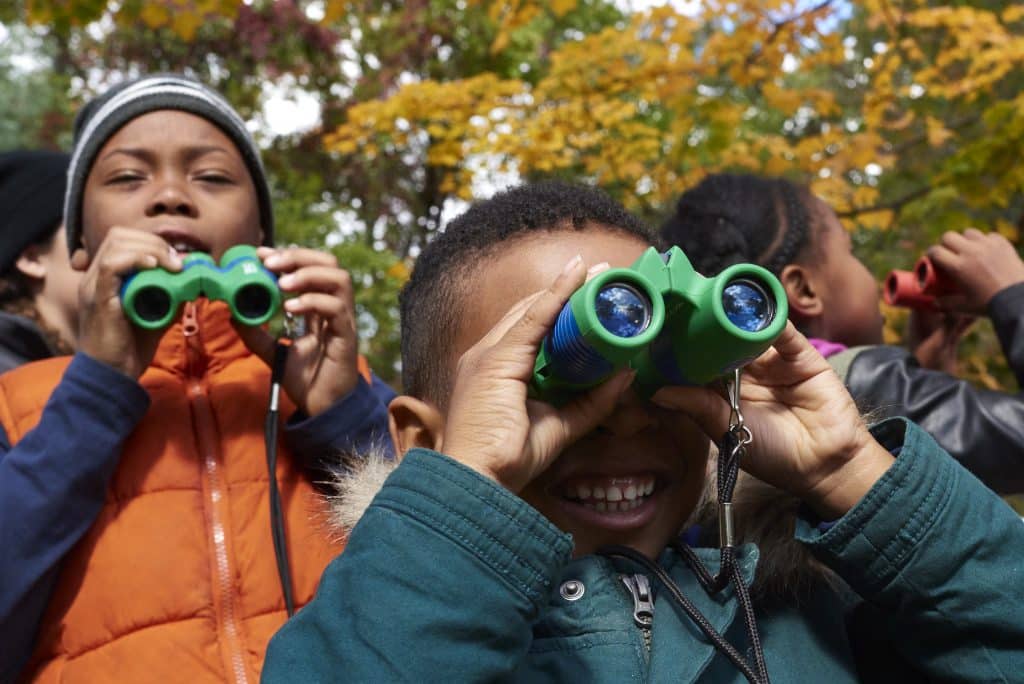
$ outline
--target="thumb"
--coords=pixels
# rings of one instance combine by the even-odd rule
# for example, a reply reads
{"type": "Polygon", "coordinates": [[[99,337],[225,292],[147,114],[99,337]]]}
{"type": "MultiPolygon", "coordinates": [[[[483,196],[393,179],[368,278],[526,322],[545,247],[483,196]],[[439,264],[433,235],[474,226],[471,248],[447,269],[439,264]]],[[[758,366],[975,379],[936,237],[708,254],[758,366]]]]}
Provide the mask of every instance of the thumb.
{"type": "Polygon", "coordinates": [[[544,415],[535,427],[546,451],[554,457],[570,444],[576,441],[594,429],[613,412],[622,393],[630,387],[635,376],[635,371],[625,368],[604,383],[577,397],[560,409],[550,411],[544,415]]]}
{"type": "Polygon", "coordinates": [[[716,392],[705,387],[678,387],[662,387],[651,399],[653,403],[667,409],[683,412],[691,417],[711,439],[717,441],[728,430],[731,413],[728,403],[716,392]]]}

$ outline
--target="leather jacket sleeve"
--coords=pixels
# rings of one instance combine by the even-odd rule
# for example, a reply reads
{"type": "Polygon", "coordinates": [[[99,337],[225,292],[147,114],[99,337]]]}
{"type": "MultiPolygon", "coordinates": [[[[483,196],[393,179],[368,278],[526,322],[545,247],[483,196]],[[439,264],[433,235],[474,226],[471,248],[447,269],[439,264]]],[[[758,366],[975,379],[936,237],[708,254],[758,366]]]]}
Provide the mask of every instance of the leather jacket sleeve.
{"type": "Polygon", "coordinates": [[[1014,372],[1019,388],[1024,391],[1024,282],[1007,288],[995,295],[989,304],[988,313],[999,339],[1010,368],[1014,372]]]}
{"type": "Polygon", "coordinates": [[[941,372],[922,368],[910,352],[899,347],[878,346],[863,349],[853,358],[844,381],[862,410],[869,412],[872,421],[893,416],[904,416],[917,423],[934,437],[942,447],[992,489],[1001,494],[1024,492],[1024,396],[980,389],[963,380],[941,372]]]}

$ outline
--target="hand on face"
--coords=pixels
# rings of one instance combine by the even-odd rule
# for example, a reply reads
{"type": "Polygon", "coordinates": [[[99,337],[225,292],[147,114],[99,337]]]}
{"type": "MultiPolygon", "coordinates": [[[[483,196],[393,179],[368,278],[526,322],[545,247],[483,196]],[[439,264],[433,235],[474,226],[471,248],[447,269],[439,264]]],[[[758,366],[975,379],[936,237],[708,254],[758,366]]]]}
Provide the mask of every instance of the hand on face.
{"type": "MultiPolygon", "coordinates": [[[[289,351],[282,384],[289,397],[310,416],[317,415],[352,391],[358,383],[358,344],[355,322],[353,290],[349,273],[338,266],[336,258],[331,254],[303,248],[276,249],[260,247],[258,254],[268,269],[280,275],[278,283],[284,293],[297,295],[285,301],[285,311],[306,318],[305,334],[295,340],[289,351]]],[[[235,328],[247,346],[268,363],[272,362],[276,340],[264,328],[239,326],[235,328]]]]}
{"type": "Polygon", "coordinates": [[[501,484],[516,493],[545,470],[565,447],[590,431],[613,411],[618,397],[631,383],[632,373],[624,372],[561,408],[527,399],[527,385],[532,374],[539,346],[567,299],[585,281],[586,269],[581,259],[576,256],[548,288],[521,300],[485,335],[462,355],[458,362],[444,430],[442,448],[447,455],[501,484]]]}
{"type": "Polygon", "coordinates": [[[986,234],[972,228],[963,233],[949,232],[944,234],[940,244],[930,248],[927,253],[939,271],[941,276],[950,280],[954,286],[955,294],[938,298],[939,307],[948,310],[978,315],[984,315],[993,296],[1005,288],[1024,281],[1024,264],[1013,245],[1004,237],[996,232],[986,234]]]}
{"type": "Polygon", "coordinates": [[[159,266],[174,272],[181,271],[182,261],[162,238],[149,232],[114,226],[107,233],[91,259],[83,248],[75,251],[71,264],[76,270],[85,271],[79,290],[79,350],[133,378],[138,378],[150,363],[163,332],[141,330],[132,325],[123,312],[120,295],[124,277],[135,271],[159,266]]]}
{"type": "MultiPolygon", "coordinates": [[[[790,323],[771,349],[745,368],[741,382],[740,408],[754,440],[741,464],[751,474],[802,498],[825,516],[837,518],[856,504],[891,464],[893,458],[869,433],[851,397],[829,364],[790,323]]],[[[655,403],[687,413],[715,440],[721,439],[729,425],[730,407],[720,394],[708,388],[690,387],[662,388],[653,399],[655,403]]]]}

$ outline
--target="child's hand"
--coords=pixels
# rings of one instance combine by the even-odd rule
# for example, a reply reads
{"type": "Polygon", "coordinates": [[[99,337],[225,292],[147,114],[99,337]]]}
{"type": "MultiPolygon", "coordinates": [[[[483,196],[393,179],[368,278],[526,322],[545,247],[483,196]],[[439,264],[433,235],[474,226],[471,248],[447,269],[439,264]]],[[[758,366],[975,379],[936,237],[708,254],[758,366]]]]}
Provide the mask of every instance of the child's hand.
{"type": "Polygon", "coordinates": [[[586,270],[580,257],[573,259],[549,288],[519,302],[479,341],[462,355],[458,363],[441,446],[446,454],[517,493],[549,466],[564,448],[590,431],[612,412],[619,396],[631,383],[632,373],[622,373],[559,409],[545,403],[527,399],[527,384],[532,374],[540,343],[551,328],[562,306],[585,279],[586,270]]]}
{"type": "Polygon", "coordinates": [[[986,234],[972,228],[962,233],[948,232],[943,235],[940,244],[930,248],[927,253],[939,271],[941,276],[950,280],[956,290],[955,294],[938,298],[938,303],[943,309],[985,316],[991,298],[1005,288],[1024,281],[1024,264],[1013,245],[1004,237],[996,232],[986,234]]]}
{"type": "MultiPolygon", "coordinates": [[[[893,462],[893,457],[871,436],[848,392],[828,363],[790,323],[773,347],[745,368],[742,376],[740,409],[754,438],[741,465],[754,476],[802,498],[827,518],[839,517],[855,505],[893,462]]],[[[730,406],[719,394],[707,388],[662,388],[654,397],[655,403],[690,414],[713,440],[721,439],[729,425],[730,406]]]]}
{"type": "Polygon", "coordinates": [[[134,327],[124,314],[120,294],[124,277],[136,271],[160,266],[171,272],[181,271],[182,261],[161,237],[144,231],[114,226],[108,232],[93,258],[89,258],[84,249],[76,250],[72,258],[72,268],[86,272],[79,286],[79,350],[133,378],[138,378],[150,364],[163,331],[147,331],[134,327]]]}
{"type": "MultiPolygon", "coordinates": [[[[294,403],[311,416],[321,413],[356,387],[358,380],[357,358],[358,354],[353,288],[348,272],[340,268],[335,257],[331,254],[304,248],[274,249],[260,246],[257,253],[268,269],[281,275],[277,283],[283,292],[299,295],[284,302],[286,312],[306,317],[305,334],[294,341],[288,355],[282,386],[294,403]]],[[[271,365],[276,342],[275,338],[262,328],[238,325],[236,329],[248,348],[271,365]]]]}
{"type": "Polygon", "coordinates": [[[919,363],[922,367],[955,375],[958,370],[958,348],[962,339],[977,318],[964,314],[940,311],[916,309],[911,310],[908,322],[908,346],[919,363]]]}

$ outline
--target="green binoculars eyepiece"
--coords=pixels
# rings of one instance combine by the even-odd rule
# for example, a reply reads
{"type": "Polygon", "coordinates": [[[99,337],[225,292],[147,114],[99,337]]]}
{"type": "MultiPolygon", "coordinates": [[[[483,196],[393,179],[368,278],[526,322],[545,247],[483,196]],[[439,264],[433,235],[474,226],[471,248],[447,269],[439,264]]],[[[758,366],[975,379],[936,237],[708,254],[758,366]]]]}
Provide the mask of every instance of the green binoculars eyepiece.
{"type": "Polygon", "coordinates": [[[181,304],[202,296],[227,303],[234,318],[244,325],[255,326],[265,323],[280,309],[282,299],[275,275],[264,267],[252,245],[237,245],[227,250],[222,257],[219,268],[209,254],[198,252],[192,253],[185,257],[182,271],[175,273],[159,268],[138,272],[125,279],[121,289],[122,306],[126,315],[132,323],[144,329],[159,330],[169,325],[176,317],[181,304]]]}
{"type": "Polygon", "coordinates": [[[652,246],[631,267],[606,270],[591,279],[571,296],[539,351],[530,388],[531,396],[555,403],[563,403],[575,393],[594,387],[627,365],[636,371],[635,383],[643,396],[649,396],[665,385],[703,385],[749,362],[768,348],[783,331],[788,315],[788,304],[782,285],[767,269],[751,264],[735,264],[711,279],[697,273],[678,246],[661,254],[652,246]]]}

